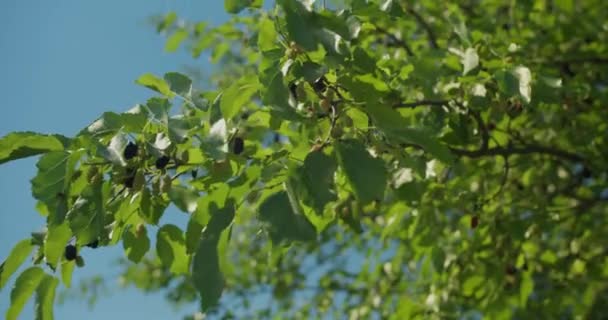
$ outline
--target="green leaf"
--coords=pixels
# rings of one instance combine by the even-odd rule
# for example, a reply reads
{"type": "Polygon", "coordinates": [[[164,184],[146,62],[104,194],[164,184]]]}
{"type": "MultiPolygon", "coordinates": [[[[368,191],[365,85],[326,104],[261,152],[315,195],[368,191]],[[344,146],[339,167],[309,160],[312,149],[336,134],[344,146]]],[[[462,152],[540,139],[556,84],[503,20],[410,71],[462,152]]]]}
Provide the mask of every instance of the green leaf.
{"type": "Polygon", "coordinates": [[[361,142],[351,139],[338,142],[335,147],[336,155],[338,162],[353,190],[356,198],[363,205],[367,204],[375,200],[383,200],[388,177],[384,162],[380,159],[372,157],[361,142]]]}
{"type": "Polygon", "coordinates": [[[56,288],[59,282],[55,277],[49,275],[45,275],[41,281],[36,291],[35,309],[36,311],[36,320],[51,320],[54,318],[53,313],[53,309],[55,297],[56,288]]]}
{"type": "Polygon", "coordinates": [[[520,307],[525,308],[529,297],[530,295],[534,290],[534,281],[529,273],[523,273],[520,288],[520,307]]]}
{"type": "Polygon", "coordinates": [[[123,237],[123,247],[128,258],[132,261],[136,263],[140,262],[146,253],[150,248],[150,241],[147,235],[147,229],[144,227],[138,229],[140,230],[133,230],[136,228],[132,227],[124,232],[123,237]]]}
{"type": "Polygon", "coordinates": [[[164,79],[169,86],[170,90],[180,96],[185,97],[189,97],[192,87],[192,80],[188,77],[180,73],[174,72],[169,72],[164,75],[164,79]]]}
{"type": "Polygon", "coordinates": [[[21,273],[17,279],[11,293],[10,301],[11,300],[10,306],[6,314],[6,320],[13,320],[17,319],[25,304],[32,295],[46,274],[44,272],[40,267],[30,267],[21,273]]]}
{"type": "Polygon", "coordinates": [[[224,278],[220,268],[220,260],[218,256],[218,244],[221,234],[230,224],[234,218],[235,210],[235,202],[231,198],[221,210],[214,201],[209,207],[212,216],[201,236],[197,249],[193,257],[192,268],[192,276],[195,286],[201,297],[201,306],[204,311],[216,305],[220,298],[225,284],[224,278]]]}
{"type": "Polygon", "coordinates": [[[138,105],[126,112],[119,114],[112,112],[105,112],[100,118],[96,120],[83,131],[94,135],[97,137],[101,137],[110,134],[114,134],[122,129],[128,132],[141,132],[148,121],[148,113],[144,106],[138,105]]]}
{"type": "Polygon", "coordinates": [[[511,72],[504,70],[498,70],[494,76],[498,84],[500,91],[509,97],[518,94],[519,85],[518,80],[511,72]]]}
{"type": "Polygon", "coordinates": [[[332,189],[333,185],[333,178],[337,166],[334,160],[321,151],[315,151],[308,154],[305,159],[303,166],[296,169],[295,173],[298,178],[298,182],[304,187],[302,200],[307,205],[313,208],[317,214],[322,214],[326,204],[337,199],[335,194],[332,189]]]}
{"type": "Polygon", "coordinates": [[[61,265],[61,277],[63,284],[68,288],[72,287],[71,286],[72,275],[75,265],[75,261],[64,261],[61,265]]]}
{"type": "Polygon", "coordinates": [[[177,226],[168,224],[163,226],[158,230],[156,246],[157,254],[164,266],[169,268],[170,271],[175,274],[186,274],[188,271],[188,258],[186,251],[184,236],[182,231],[177,226]]]}
{"type": "Polygon", "coordinates": [[[402,128],[393,132],[404,142],[414,144],[421,146],[424,150],[432,155],[439,160],[445,163],[453,163],[454,157],[448,147],[442,143],[437,139],[427,130],[412,128],[402,128]]]}
{"type": "Polygon", "coordinates": [[[30,239],[24,239],[16,244],[12,249],[10,253],[0,266],[0,289],[4,287],[8,280],[12,275],[19,267],[31,253],[34,247],[31,243],[33,241],[30,239]]]}
{"type": "Polygon", "coordinates": [[[315,25],[311,21],[310,16],[311,14],[305,9],[301,3],[294,1],[286,0],[278,1],[285,11],[285,22],[286,20],[288,34],[290,38],[303,48],[303,49],[313,51],[317,49],[317,40],[311,27],[315,25]]]}
{"type": "Polygon", "coordinates": [[[174,52],[178,49],[180,44],[188,37],[188,33],[186,30],[182,29],[177,29],[167,40],[165,46],[165,51],[168,52],[174,52]]]}
{"type": "Polygon", "coordinates": [[[253,96],[259,89],[259,84],[256,77],[246,77],[232,84],[223,94],[221,98],[220,107],[223,117],[227,120],[231,119],[238,114],[242,107],[248,104],[253,96]]]}
{"type": "Polygon", "coordinates": [[[168,205],[168,203],[164,198],[160,197],[153,197],[149,189],[145,187],[142,191],[141,200],[141,204],[139,208],[139,214],[147,223],[156,225],[162,216],[165,210],[168,205]]]}
{"type": "Polygon", "coordinates": [[[144,86],[150,89],[160,93],[168,97],[173,97],[173,93],[170,88],[169,84],[162,79],[157,77],[150,73],[146,73],[138,78],[136,81],[137,84],[144,86]]]}
{"type": "Polygon", "coordinates": [[[381,128],[384,132],[392,138],[406,143],[418,145],[435,157],[445,163],[452,163],[454,158],[448,147],[437,140],[432,133],[427,130],[420,128],[408,128],[406,119],[400,115],[396,110],[379,105],[372,105],[366,109],[376,125],[381,128]]]}
{"type": "Polygon", "coordinates": [[[201,297],[201,304],[202,310],[206,310],[211,307],[215,306],[221,296],[225,283],[223,276],[220,270],[217,246],[219,238],[203,234],[193,258],[192,275],[194,285],[201,297]]]}
{"type": "Polygon", "coordinates": [[[59,225],[50,226],[46,235],[44,247],[44,251],[46,262],[54,268],[57,264],[59,260],[64,254],[65,248],[68,242],[72,236],[72,232],[68,223],[65,222],[59,225]]]}
{"type": "Polygon", "coordinates": [[[288,194],[284,191],[280,191],[266,198],[260,205],[258,210],[260,219],[267,224],[267,229],[273,242],[278,243],[296,241],[312,241],[316,239],[316,232],[315,228],[309,220],[301,213],[301,209],[297,208],[298,204],[290,202],[288,194]]]}
{"type": "Polygon", "coordinates": [[[169,113],[171,106],[170,102],[166,98],[154,97],[147,100],[146,107],[149,111],[154,119],[155,119],[166,125],[168,123],[169,113]]]}
{"type": "Polygon", "coordinates": [[[262,99],[263,103],[268,105],[275,106],[279,108],[284,108],[288,106],[288,91],[287,87],[283,84],[283,76],[280,70],[276,70],[275,68],[271,68],[265,71],[263,79],[259,79],[268,85],[263,92],[262,99]]]}
{"type": "Polygon", "coordinates": [[[49,211],[48,219],[49,223],[58,224],[62,223],[67,211],[67,205],[65,193],[66,191],[66,178],[68,171],[68,164],[71,157],[69,153],[61,151],[56,151],[43,155],[37,163],[38,171],[37,175],[31,180],[32,190],[32,194],[36,199],[45,203],[49,211]]]}
{"type": "Polygon", "coordinates": [[[463,75],[465,75],[469,72],[477,67],[479,63],[479,57],[475,48],[468,48],[464,53],[461,59],[462,59],[463,68],[463,75]]]}
{"type": "Polygon", "coordinates": [[[484,277],[480,276],[474,276],[467,278],[467,279],[463,284],[462,289],[463,287],[463,294],[466,296],[472,296],[477,288],[483,285],[483,284],[486,280],[484,277]]]}
{"type": "Polygon", "coordinates": [[[66,138],[59,135],[48,135],[32,132],[14,132],[0,138],[0,164],[10,161],[50,152],[63,150],[65,145],[70,141],[66,138]]]}
{"type": "Polygon", "coordinates": [[[355,77],[356,80],[367,85],[368,85],[372,86],[368,88],[378,92],[388,92],[389,88],[387,84],[381,80],[377,78],[371,74],[363,74],[365,75],[360,75],[355,77]]]}
{"type": "Polygon", "coordinates": [[[183,186],[173,186],[169,191],[169,197],[174,204],[181,210],[188,213],[193,213],[197,208],[197,202],[200,197],[197,191],[183,186]]]}
{"type": "Polygon", "coordinates": [[[193,213],[188,223],[185,236],[185,240],[186,250],[187,254],[191,254],[195,252],[198,247],[199,242],[204,225],[201,225],[197,220],[195,216],[198,212],[193,213]]]}
{"type": "Polygon", "coordinates": [[[263,0],[224,0],[224,7],[226,12],[233,14],[237,14],[239,13],[244,9],[248,7],[254,7],[258,8],[262,6],[263,0]]]}
{"type": "Polygon", "coordinates": [[[260,51],[267,51],[276,48],[276,42],[278,36],[274,26],[274,22],[270,19],[266,17],[261,19],[259,25],[258,40],[257,44],[260,51]]]}

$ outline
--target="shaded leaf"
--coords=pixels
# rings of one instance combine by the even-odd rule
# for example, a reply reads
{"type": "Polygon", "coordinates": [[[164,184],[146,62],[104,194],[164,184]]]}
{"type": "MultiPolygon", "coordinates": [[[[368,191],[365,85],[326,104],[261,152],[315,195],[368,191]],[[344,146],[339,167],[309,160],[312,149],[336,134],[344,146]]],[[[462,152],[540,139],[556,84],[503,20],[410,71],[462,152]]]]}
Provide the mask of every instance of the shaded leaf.
{"type": "Polygon", "coordinates": [[[338,199],[332,189],[333,185],[333,178],[337,166],[334,160],[321,151],[316,151],[308,154],[305,159],[303,166],[296,169],[295,173],[298,178],[298,182],[304,187],[302,200],[307,205],[315,209],[317,214],[322,214],[323,209],[328,202],[338,199]]]}
{"type": "Polygon", "coordinates": [[[192,88],[192,80],[187,76],[180,73],[174,72],[169,72],[164,75],[164,79],[169,86],[170,90],[175,93],[183,97],[189,96],[192,88]]]}
{"type": "Polygon", "coordinates": [[[193,257],[192,268],[192,277],[196,288],[201,297],[201,306],[204,311],[216,305],[222,293],[225,283],[224,278],[220,269],[220,264],[218,254],[218,244],[221,234],[230,224],[234,217],[235,204],[232,199],[220,210],[216,203],[211,203],[209,207],[212,216],[202,234],[196,251],[193,257]]]}
{"type": "Polygon", "coordinates": [[[350,185],[354,192],[356,199],[364,205],[373,201],[383,199],[388,177],[386,169],[382,160],[372,157],[361,142],[352,139],[338,142],[335,147],[336,156],[339,164],[347,178],[350,185]]]}
{"type": "Polygon", "coordinates": [[[186,274],[188,271],[188,259],[186,252],[185,242],[183,232],[177,226],[168,224],[163,226],[158,230],[157,235],[156,249],[159,258],[164,266],[168,267],[171,272],[175,274],[186,274]]]}
{"type": "Polygon", "coordinates": [[[181,186],[173,186],[169,191],[169,196],[172,202],[181,210],[185,212],[190,213],[194,212],[197,208],[197,202],[200,196],[195,190],[181,186]]]}
{"type": "Polygon", "coordinates": [[[70,153],[60,151],[56,151],[43,155],[36,165],[38,169],[37,175],[31,180],[32,190],[32,195],[38,200],[42,201],[47,207],[49,212],[48,221],[54,224],[61,224],[67,212],[67,205],[65,193],[66,191],[66,177],[68,174],[68,166],[70,157],[70,153]]]}
{"type": "Polygon", "coordinates": [[[266,198],[260,205],[258,210],[259,212],[260,220],[267,224],[267,229],[273,242],[278,243],[296,241],[311,241],[316,239],[316,233],[315,228],[305,215],[300,213],[301,209],[297,208],[298,204],[290,202],[287,192],[281,191],[266,198]]]}
{"type": "Polygon", "coordinates": [[[137,228],[132,227],[123,234],[123,247],[128,258],[133,262],[138,263],[143,258],[146,253],[150,248],[150,241],[147,235],[147,228],[143,227],[137,228]]]}

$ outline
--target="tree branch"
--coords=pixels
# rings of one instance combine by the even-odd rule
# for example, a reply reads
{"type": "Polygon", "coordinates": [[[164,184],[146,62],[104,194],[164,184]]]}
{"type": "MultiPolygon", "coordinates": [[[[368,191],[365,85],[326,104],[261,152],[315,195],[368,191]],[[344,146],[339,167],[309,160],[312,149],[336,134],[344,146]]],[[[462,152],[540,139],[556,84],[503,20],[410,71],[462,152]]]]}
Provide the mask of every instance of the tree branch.
{"type": "MultiPolygon", "coordinates": [[[[578,154],[550,147],[533,144],[526,144],[524,143],[520,146],[515,146],[501,147],[501,146],[489,148],[489,143],[490,135],[479,113],[472,110],[468,110],[478,124],[482,141],[479,149],[473,150],[467,150],[450,147],[450,150],[456,155],[474,158],[479,158],[487,156],[499,156],[508,157],[512,155],[541,154],[549,155],[568,160],[578,162],[585,162],[584,158],[578,154]]],[[[449,106],[449,100],[421,100],[419,101],[400,103],[393,105],[393,109],[406,108],[415,108],[421,106],[449,106]]],[[[459,102],[454,100],[455,103],[462,108],[465,107],[459,102]]]]}
{"type": "Polygon", "coordinates": [[[585,162],[584,158],[577,154],[549,147],[537,145],[524,145],[526,146],[514,147],[497,147],[485,149],[469,150],[459,149],[450,147],[450,150],[456,155],[474,158],[478,158],[488,156],[503,156],[507,157],[513,155],[543,154],[578,162],[585,162]]]}
{"type": "Polygon", "coordinates": [[[387,30],[381,27],[377,26],[376,25],[376,30],[383,34],[387,36],[393,41],[400,46],[404,48],[408,56],[415,56],[414,52],[412,50],[408,44],[403,40],[398,38],[387,30]]]}
{"type": "Polygon", "coordinates": [[[415,108],[421,106],[447,106],[449,101],[445,100],[421,100],[419,101],[410,102],[398,103],[393,105],[393,109],[406,108],[415,108]]]}
{"type": "Polygon", "coordinates": [[[438,49],[439,47],[437,43],[437,41],[433,31],[429,24],[423,19],[421,15],[411,8],[407,8],[407,12],[413,15],[417,21],[426,32],[428,36],[430,46],[434,49],[438,49]]]}

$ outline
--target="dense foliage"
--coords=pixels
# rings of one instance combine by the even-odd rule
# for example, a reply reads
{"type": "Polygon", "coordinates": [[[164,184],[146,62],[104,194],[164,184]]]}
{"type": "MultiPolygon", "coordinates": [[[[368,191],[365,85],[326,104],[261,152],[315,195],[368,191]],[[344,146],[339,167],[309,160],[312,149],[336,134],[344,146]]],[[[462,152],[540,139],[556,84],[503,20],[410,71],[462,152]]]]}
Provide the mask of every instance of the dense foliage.
{"type": "Polygon", "coordinates": [[[226,11],[234,14],[229,22],[218,26],[182,21],[172,12],[157,20],[158,31],[169,35],[165,49],[173,52],[181,46],[220,65],[208,91],[193,86],[189,76],[171,72],[161,77],[146,73],[136,81],[160,94],[122,114],[108,112],[73,137],[23,132],[9,134],[0,140],[0,163],[41,154],[31,186],[40,214],[46,217],[46,229],[18,243],[0,269],[0,289],[31,254],[34,265],[17,275],[6,319],[15,319],[29,297],[35,293],[37,317],[50,320],[57,285],[69,286],[75,264],[83,267],[82,247],[124,246],[126,260],[123,281],[146,291],[163,291],[174,303],[200,302],[201,310],[215,317],[264,318],[309,318],[330,317],[411,319],[485,317],[489,319],[541,319],[600,318],[608,301],[607,215],[608,185],[608,2],[598,0],[482,1],[381,1],[351,0],[326,6],[322,1],[279,0],[274,8],[262,9],[262,1],[225,0],[226,11]],[[188,225],[162,224],[163,212],[172,204],[189,216],[188,225]]]}

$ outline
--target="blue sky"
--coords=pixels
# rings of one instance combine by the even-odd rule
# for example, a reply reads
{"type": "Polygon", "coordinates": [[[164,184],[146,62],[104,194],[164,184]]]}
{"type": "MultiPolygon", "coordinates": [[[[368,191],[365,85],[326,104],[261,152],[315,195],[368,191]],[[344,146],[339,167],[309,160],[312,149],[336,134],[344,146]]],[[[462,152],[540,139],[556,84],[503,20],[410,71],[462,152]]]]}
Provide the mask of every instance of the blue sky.
{"type": "MultiPolygon", "coordinates": [[[[150,72],[161,75],[169,71],[180,71],[186,65],[195,66],[204,70],[210,68],[205,59],[194,60],[184,51],[172,54],[163,52],[164,40],[146,21],[152,15],[175,11],[182,17],[193,20],[206,20],[216,24],[229,19],[223,10],[223,1],[183,0],[179,1],[159,0],[100,1],[34,0],[1,0],[0,8],[0,137],[12,131],[32,131],[73,135],[105,111],[124,111],[152,96],[152,92],[134,84],[134,80],[143,73],[150,72]]],[[[35,175],[35,158],[0,165],[0,261],[5,258],[14,244],[43,226],[45,220],[36,213],[30,191],[29,180],[35,175]]],[[[113,290],[110,296],[101,298],[91,311],[84,300],[69,300],[55,309],[55,319],[125,319],[135,317],[139,319],[175,319],[195,310],[194,306],[176,311],[159,295],[146,295],[134,289],[119,290],[114,282],[107,284],[113,290]]],[[[114,248],[83,251],[87,267],[75,270],[74,280],[98,274],[113,275],[119,271],[112,264],[122,253],[120,246],[114,248]]],[[[4,315],[8,307],[12,280],[0,293],[0,319],[4,315]]],[[[22,312],[20,319],[33,319],[33,309],[31,301],[22,312]]],[[[173,209],[165,215],[181,215],[173,209]]]]}

